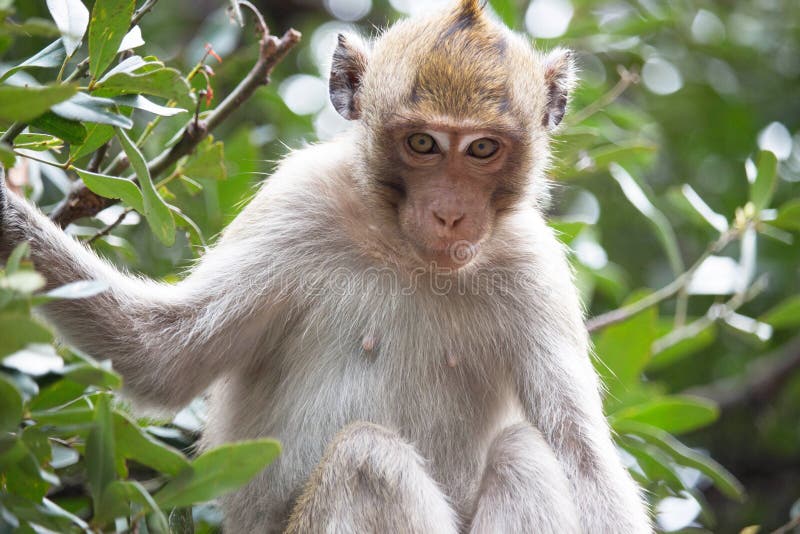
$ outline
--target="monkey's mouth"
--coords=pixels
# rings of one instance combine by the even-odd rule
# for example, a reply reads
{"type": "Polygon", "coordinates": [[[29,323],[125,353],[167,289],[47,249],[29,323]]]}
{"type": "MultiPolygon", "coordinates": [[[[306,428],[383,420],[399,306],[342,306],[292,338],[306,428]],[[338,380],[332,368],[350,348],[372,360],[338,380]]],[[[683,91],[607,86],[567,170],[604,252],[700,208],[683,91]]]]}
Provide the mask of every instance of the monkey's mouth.
{"type": "Polygon", "coordinates": [[[476,257],[480,250],[480,243],[475,243],[464,240],[460,240],[446,244],[443,246],[431,247],[418,245],[415,247],[417,254],[422,262],[432,271],[440,272],[445,271],[449,271],[454,272],[470,264],[476,257]]]}

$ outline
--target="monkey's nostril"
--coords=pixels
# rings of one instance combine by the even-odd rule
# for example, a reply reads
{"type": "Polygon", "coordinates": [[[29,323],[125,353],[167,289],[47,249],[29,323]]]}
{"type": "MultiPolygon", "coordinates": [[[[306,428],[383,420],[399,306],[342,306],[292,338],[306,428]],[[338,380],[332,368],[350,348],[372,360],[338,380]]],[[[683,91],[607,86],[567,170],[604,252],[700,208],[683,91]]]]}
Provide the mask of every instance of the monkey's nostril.
{"type": "Polygon", "coordinates": [[[464,218],[464,213],[450,214],[441,212],[433,211],[433,216],[440,224],[446,228],[451,229],[455,228],[464,218]]]}

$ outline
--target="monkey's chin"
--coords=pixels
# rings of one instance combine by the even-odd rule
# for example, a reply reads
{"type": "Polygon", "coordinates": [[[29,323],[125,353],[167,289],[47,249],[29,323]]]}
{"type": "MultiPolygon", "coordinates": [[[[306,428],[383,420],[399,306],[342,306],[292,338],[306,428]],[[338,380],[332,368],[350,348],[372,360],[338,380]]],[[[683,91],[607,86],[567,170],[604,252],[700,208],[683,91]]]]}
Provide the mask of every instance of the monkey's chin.
{"type": "Polygon", "coordinates": [[[480,248],[479,244],[472,243],[465,241],[457,241],[443,248],[430,248],[418,246],[416,248],[417,255],[421,261],[429,271],[438,274],[443,274],[454,273],[470,265],[478,254],[480,248]]]}

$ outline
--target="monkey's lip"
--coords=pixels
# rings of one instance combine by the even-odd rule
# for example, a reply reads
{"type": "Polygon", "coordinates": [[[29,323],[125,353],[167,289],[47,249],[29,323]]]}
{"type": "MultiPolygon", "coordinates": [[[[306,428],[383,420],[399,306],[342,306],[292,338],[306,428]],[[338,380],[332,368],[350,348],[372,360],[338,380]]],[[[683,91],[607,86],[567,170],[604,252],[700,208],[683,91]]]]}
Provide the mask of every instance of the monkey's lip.
{"type": "Polygon", "coordinates": [[[427,263],[435,270],[457,270],[471,263],[477,255],[480,249],[480,244],[464,240],[460,240],[447,243],[442,246],[435,247],[417,245],[415,248],[420,259],[427,263]]]}

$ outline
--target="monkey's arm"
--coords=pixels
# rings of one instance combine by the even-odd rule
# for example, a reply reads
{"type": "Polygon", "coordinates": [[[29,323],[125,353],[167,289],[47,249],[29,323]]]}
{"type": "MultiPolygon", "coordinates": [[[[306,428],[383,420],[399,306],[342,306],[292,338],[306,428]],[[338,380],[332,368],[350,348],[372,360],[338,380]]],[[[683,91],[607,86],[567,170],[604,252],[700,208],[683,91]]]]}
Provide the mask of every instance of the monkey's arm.
{"type": "Polygon", "coordinates": [[[252,357],[269,315],[280,313],[277,303],[271,302],[272,290],[268,260],[263,257],[264,248],[242,233],[223,237],[217,247],[207,253],[189,276],[179,284],[170,285],[136,277],[121,272],[55,226],[37,209],[5,188],[0,177],[0,261],[5,261],[15,245],[27,240],[35,267],[45,276],[49,288],[79,280],[97,279],[108,284],[108,290],[90,298],[60,301],[46,305],[42,311],[67,341],[94,357],[111,359],[115,369],[122,374],[127,391],[136,399],[147,404],[175,407],[185,404],[224,371],[252,357]]]}
{"type": "Polygon", "coordinates": [[[517,390],[527,417],[542,433],[554,451],[569,479],[580,517],[583,531],[602,534],[638,534],[652,531],[649,517],[639,489],[623,465],[612,441],[610,429],[603,413],[599,382],[589,357],[589,342],[578,297],[571,278],[571,272],[560,246],[547,229],[548,237],[538,245],[542,260],[537,263],[533,278],[535,306],[529,332],[529,353],[520,355],[514,373],[517,390]]]}

